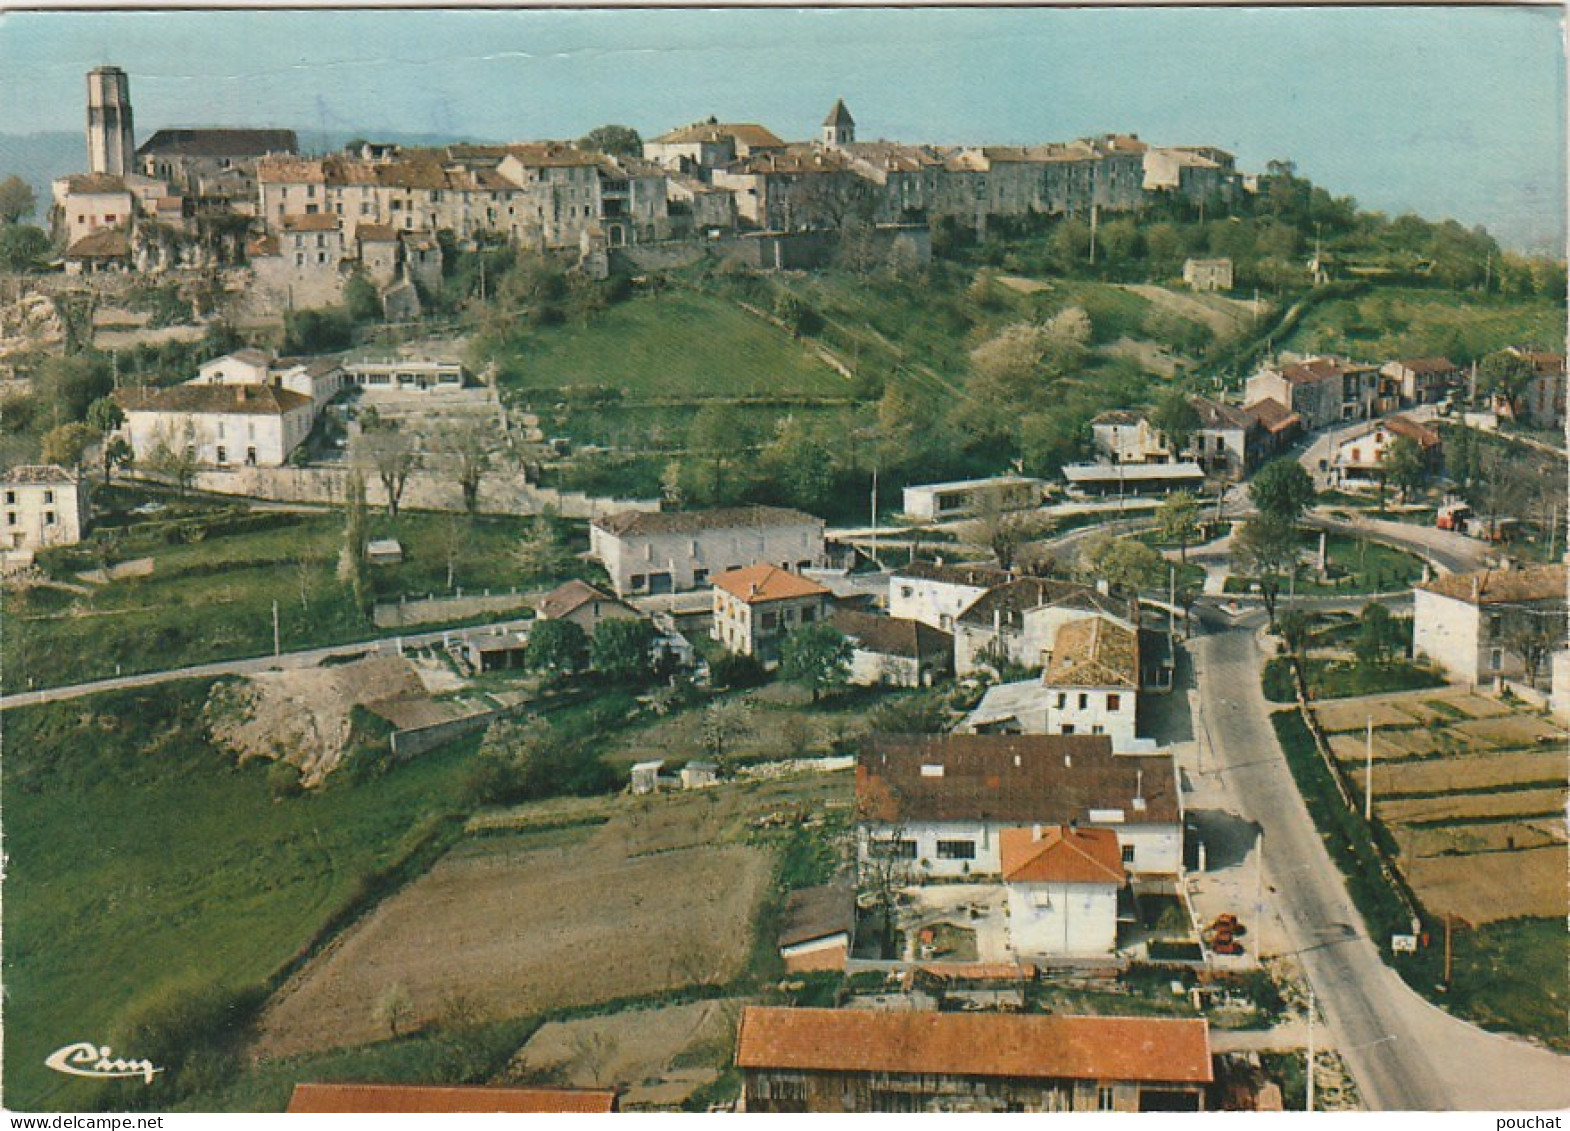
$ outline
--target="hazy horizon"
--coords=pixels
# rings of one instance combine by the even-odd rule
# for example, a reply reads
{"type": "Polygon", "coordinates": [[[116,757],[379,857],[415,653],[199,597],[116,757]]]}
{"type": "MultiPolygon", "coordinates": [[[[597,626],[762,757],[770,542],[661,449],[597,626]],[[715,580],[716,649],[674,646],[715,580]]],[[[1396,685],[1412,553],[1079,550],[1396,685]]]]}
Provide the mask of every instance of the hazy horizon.
{"type": "Polygon", "coordinates": [[[646,138],[706,116],[761,122],[786,139],[811,139],[835,98],[843,96],[857,120],[858,136],[911,142],[1003,144],[1060,140],[1112,131],[1133,132],[1156,144],[1213,144],[1232,151],[1248,171],[1281,157],[1336,195],[1353,195],[1363,207],[1485,225],[1507,247],[1563,253],[1565,241],[1565,67],[1559,7],[1457,9],[875,9],[97,12],[14,12],[0,15],[0,135],[82,130],[87,69],[110,62],[128,71],[139,142],[161,127],[226,125],[281,126],[312,136],[391,132],[499,140],[576,137],[607,121],[635,126],[646,138]]]}

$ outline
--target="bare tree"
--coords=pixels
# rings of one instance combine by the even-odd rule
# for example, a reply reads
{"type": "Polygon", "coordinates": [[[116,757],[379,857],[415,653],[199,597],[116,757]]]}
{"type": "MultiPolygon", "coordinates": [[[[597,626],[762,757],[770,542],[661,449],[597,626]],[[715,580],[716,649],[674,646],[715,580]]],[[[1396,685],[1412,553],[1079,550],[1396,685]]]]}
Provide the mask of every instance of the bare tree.
{"type": "Polygon", "coordinates": [[[413,1000],[406,986],[402,982],[389,985],[378,999],[374,1008],[374,1016],[376,1021],[387,1026],[390,1036],[396,1039],[400,1034],[400,1030],[406,1027],[414,1017],[414,1005],[413,1000]]]}
{"type": "Polygon", "coordinates": [[[366,422],[362,431],[355,439],[351,453],[354,462],[373,471],[383,484],[387,499],[387,512],[390,518],[396,519],[402,494],[409,476],[420,461],[413,439],[394,425],[372,417],[366,422]]]}
{"type": "Polygon", "coordinates": [[[437,452],[439,464],[459,483],[466,511],[472,515],[477,511],[479,487],[485,474],[491,469],[493,456],[499,445],[499,438],[487,422],[472,418],[443,424],[434,430],[431,437],[433,450],[437,452]]]}
{"type": "Polygon", "coordinates": [[[718,700],[708,705],[703,714],[700,730],[700,739],[703,747],[710,759],[724,767],[734,741],[750,729],[750,712],[745,702],[738,700],[718,700]]]}

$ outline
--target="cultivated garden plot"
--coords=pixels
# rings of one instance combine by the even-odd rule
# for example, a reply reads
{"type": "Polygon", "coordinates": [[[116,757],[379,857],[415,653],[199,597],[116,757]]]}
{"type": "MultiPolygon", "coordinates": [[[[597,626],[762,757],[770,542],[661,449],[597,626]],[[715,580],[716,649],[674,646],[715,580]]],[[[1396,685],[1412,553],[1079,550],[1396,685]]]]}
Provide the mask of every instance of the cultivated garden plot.
{"type": "Polygon", "coordinates": [[[1478,925],[1505,919],[1562,916],[1566,913],[1566,772],[1563,728],[1521,707],[1468,692],[1427,690],[1400,695],[1374,696],[1315,704],[1315,713],[1330,735],[1329,744],[1359,799],[1365,786],[1366,724],[1372,718],[1374,814],[1398,847],[1400,868],[1427,910],[1478,925]]]}
{"type": "MultiPolygon", "coordinates": [[[[753,927],[775,868],[775,852],[759,843],[756,827],[782,813],[795,815],[849,798],[850,775],[834,774],[611,801],[581,824],[474,838],[463,842],[424,876],[385,903],[289,984],[263,1018],[257,1055],[268,1058],[380,1040],[391,1035],[385,1002],[397,994],[408,1002],[400,1032],[437,1018],[453,997],[467,998],[487,1021],[652,994],[688,986],[725,984],[742,973],[753,946],[753,927]]],[[[554,812],[561,801],[541,803],[554,812]]]]}
{"type": "Polygon", "coordinates": [[[1409,879],[1431,911],[1437,914],[1450,914],[1473,925],[1522,917],[1552,917],[1562,920],[1567,911],[1566,870],[1566,846],[1561,844],[1549,847],[1472,855],[1424,858],[1406,865],[1409,879]]]}
{"type": "Polygon", "coordinates": [[[752,922],[770,877],[773,856],[764,849],[735,845],[627,857],[613,837],[584,832],[555,847],[535,847],[535,838],[497,838],[469,842],[379,909],[288,988],[263,1019],[257,1053],[264,1058],[374,1041],[392,1035],[382,1003],[401,990],[409,1004],[406,1028],[439,1016],[446,1000],[458,995],[475,1002],[486,1020],[663,991],[696,983],[723,983],[739,973],[748,954],[752,922]]]}
{"type": "MultiPolygon", "coordinates": [[[[1554,751],[1526,751],[1522,752],[1411,760],[1377,767],[1374,772],[1375,789],[1382,796],[1433,794],[1455,791],[1472,791],[1504,787],[1518,787],[1529,784],[1556,785],[1564,781],[1566,765],[1564,755],[1554,751]]],[[[1363,785],[1363,770],[1355,769],[1351,772],[1360,789],[1363,785]]]]}

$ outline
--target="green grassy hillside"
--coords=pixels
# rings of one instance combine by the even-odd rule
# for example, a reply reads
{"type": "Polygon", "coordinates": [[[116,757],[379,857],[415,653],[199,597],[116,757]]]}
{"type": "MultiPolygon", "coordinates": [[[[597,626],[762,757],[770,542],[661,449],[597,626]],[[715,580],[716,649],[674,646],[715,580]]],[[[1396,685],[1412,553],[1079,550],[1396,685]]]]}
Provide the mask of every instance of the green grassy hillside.
{"type": "Polygon", "coordinates": [[[1565,307],[1537,298],[1504,299],[1448,290],[1382,286],[1352,297],[1323,304],[1309,313],[1290,337],[1280,342],[1280,349],[1302,352],[1335,352],[1362,360],[1381,361],[1397,357],[1444,355],[1458,361],[1468,361],[1509,345],[1534,343],[1546,346],[1565,340],[1565,307]]]}
{"type": "Polygon", "coordinates": [[[94,1099],[90,1086],[43,1068],[50,1051],[77,1040],[113,1041],[126,1011],[177,986],[211,980],[233,991],[262,983],[345,904],[366,893],[374,871],[393,864],[456,805],[457,766],[473,744],[448,748],[368,782],[274,802],[261,764],[240,769],[208,743],[200,716],[211,682],[192,682],[6,712],[4,773],[7,866],[4,968],[7,1001],[3,1099],[8,1110],[79,1110],[94,1099]]]}

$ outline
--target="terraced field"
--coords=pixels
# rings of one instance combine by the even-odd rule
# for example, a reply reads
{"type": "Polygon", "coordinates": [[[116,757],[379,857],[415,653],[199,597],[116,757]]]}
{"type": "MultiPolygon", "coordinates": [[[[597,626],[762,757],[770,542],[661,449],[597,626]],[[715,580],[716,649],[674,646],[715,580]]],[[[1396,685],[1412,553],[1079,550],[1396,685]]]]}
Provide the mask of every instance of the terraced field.
{"type": "Polygon", "coordinates": [[[1427,690],[1319,703],[1314,708],[1332,750],[1359,796],[1365,787],[1365,760],[1370,753],[1366,729],[1372,720],[1374,813],[1399,848],[1399,865],[1416,894],[1432,913],[1451,915],[1474,925],[1518,918],[1564,916],[1568,910],[1565,878],[1570,859],[1564,818],[1567,794],[1564,727],[1517,706],[1465,692],[1427,690]]]}

